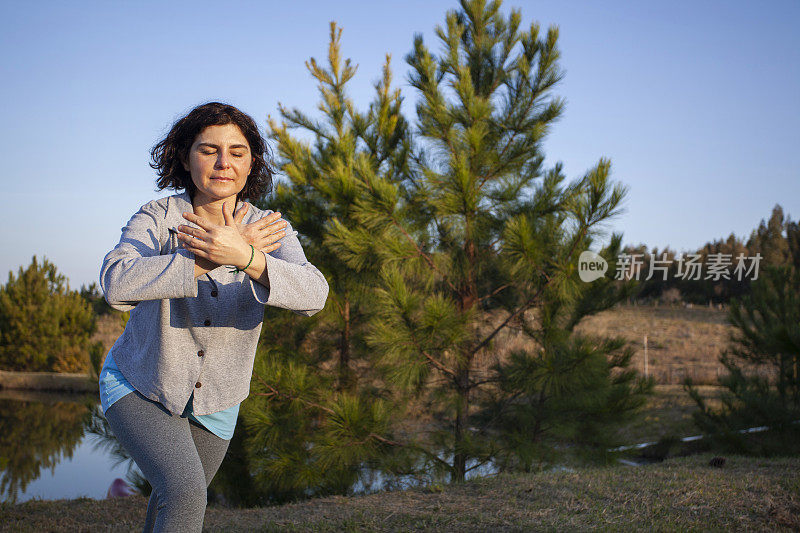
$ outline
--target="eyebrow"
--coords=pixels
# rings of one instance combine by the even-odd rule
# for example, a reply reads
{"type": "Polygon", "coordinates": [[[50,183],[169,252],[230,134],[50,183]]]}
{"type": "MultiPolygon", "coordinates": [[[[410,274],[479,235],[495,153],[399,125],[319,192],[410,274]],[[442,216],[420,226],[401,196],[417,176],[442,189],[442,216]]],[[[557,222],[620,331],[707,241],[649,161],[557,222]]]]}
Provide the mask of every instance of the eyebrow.
{"type": "MultiPolygon", "coordinates": [[[[213,148],[217,149],[221,148],[219,147],[221,146],[210,143],[200,143],[199,142],[198,147],[204,146],[213,148]]],[[[250,148],[246,145],[242,144],[237,144],[229,146],[232,149],[248,149],[250,148]]]]}

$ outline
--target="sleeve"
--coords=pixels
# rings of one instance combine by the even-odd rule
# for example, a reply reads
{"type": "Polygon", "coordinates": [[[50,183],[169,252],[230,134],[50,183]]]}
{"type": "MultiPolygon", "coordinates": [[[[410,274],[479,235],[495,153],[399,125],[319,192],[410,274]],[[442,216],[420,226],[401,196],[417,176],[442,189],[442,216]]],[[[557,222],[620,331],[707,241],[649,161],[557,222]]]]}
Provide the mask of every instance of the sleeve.
{"type": "Polygon", "coordinates": [[[293,230],[291,225],[287,220],[286,235],[278,241],[282,245],[276,250],[265,254],[269,289],[248,277],[255,299],[263,304],[291,310],[300,315],[311,316],[323,309],[328,296],[329,286],[323,274],[307,260],[297,235],[297,231],[293,230]]]}
{"type": "Polygon", "coordinates": [[[144,206],[134,214],[122,231],[122,235],[118,244],[104,258],[100,274],[100,284],[107,302],[114,308],[121,311],[131,311],[139,301],[175,298],[197,297],[197,284],[194,274],[195,261],[192,253],[182,248],[173,253],[161,255],[161,229],[158,222],[164,223],[164,215],[151,203],[144,206]]]}

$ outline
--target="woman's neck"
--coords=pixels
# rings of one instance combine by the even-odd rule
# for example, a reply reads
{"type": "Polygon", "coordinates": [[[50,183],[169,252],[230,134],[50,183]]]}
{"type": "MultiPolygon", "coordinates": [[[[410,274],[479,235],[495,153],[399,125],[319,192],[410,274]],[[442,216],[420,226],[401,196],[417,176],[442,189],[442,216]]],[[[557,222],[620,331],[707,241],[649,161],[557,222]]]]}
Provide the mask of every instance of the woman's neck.
{"type": "Polygon", "coordinates": [[[231,208],[231,212],[235,212],[236,208],[236,196],[232,196],[226,199],[210,199],[196,193],[192,201],[193,209],[195,214],[209,221],[219,225],[224,225],[225,223],[222,208],[224,203],[229,203],[231,208]]]}

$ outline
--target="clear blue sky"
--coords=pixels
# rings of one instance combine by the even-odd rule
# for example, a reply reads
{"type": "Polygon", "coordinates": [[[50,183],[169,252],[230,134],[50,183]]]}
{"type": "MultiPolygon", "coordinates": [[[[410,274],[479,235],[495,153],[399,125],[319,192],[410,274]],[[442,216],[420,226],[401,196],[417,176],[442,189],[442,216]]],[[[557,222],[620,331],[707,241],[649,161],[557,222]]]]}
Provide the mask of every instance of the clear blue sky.
{"type": "MultiPolygon", "coordinates": [[[[392,54],[395,79],[406,99],[405,110],[411,115],[417,95],[407,83],[406,57],[415,33],[422,33],[430,49],[440,50],[432,30],[457,3],[436,0],[393,2],[10,2],[0,2],[0,99],[3,103],[0,149],[3,165],[0,204],[0,282],[5,283],[8,271],[30,263],[31,255],[47,256],[67,275],[73,288],[96,280],[103,255],[117,243],[122,226],[141,204],[168,193],[154,192],[154,175],[148,164],[148,151],[178,116],[201,102],[220,99],[241,107],[265,127],[267,114],[278,117],[277,102],[315,114],[316,86],[303,64],[310,56],[325,61],[331,19],[343,27],[343,54],[360,66],[350,91],[359,108],[368,104],[386,52],[392,54]]],[[[556,92],[567,99],[566,113],[545,144],[548,165],[561,160],[569,178],[577,178],[604,156],[612,160],[613,178],[629,186],[624,213],[612,222],[611,229],[624,232],[624,242],[687,251],[732,233],[746,237],[778,202],[795,221],[800,215],[800,1],[758,1],[607,2],[506,0],[502,9],[521,8],[524,27],[532,21],[560,26],[561,65],[567,76],[556,92]]]]}

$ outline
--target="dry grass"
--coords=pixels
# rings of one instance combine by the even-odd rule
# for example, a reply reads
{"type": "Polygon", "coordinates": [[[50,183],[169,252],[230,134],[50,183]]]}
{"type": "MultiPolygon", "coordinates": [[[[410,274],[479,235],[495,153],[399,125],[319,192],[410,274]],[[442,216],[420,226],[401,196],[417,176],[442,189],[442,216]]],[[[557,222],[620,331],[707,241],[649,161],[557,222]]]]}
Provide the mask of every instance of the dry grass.
{"type": "MultiPolygon", "coordinates": [[[[718,377],[728,373],[718,360],[720,355],[729,344],[729,337],[733,329],[726,321],[726,311],[718,308],[673,306],[642,306],[622,305],[586,318],[576,328],[577,332],[599,336],[617,336],[625,338],[636,351],[633,360],[633,367],[644,375],[644,337],[647,336],[648,365],[647,375],[653,376],[657,384],[680,384],[685,377],[691,377],[698,384],[716,384],[718,377]]],[[[512,350],[535,350],[535,344],[511,324],[509,328],[498,334],[491,346],[490,355],[485,355],[475,363],[479,375],[497,362],[504,360],[512,350]]],[[[484,329],[488,332],[504,318],[499,316],[489,318],[484,329]]],[[[525,318],[535,322],[535,314],[528,313],[525,318]]]]}
{"type": "MultiPolygon", "coordinates": [[[[504,474],[451,486],[351,497],[330,497],[290,505],[240,510],[210,506],[205,519],[205,531],[502,531],[620,529],[668,531],[683,530],[725,530],[800,531],[800,458],[759,459],[729,456],[723,469],[707,466],[711,455],[701,454],[638,467],[615,466],[530,474],[504,474]]],[[[725,311],[705,308],[620,307],[587,319],[578,329],[588,333],[624,336],[640,346],[634,364],[641,369],[643,362],[642,337],[647,333],[650,371],[661,382],[675,381],[695,368],[718,368],[717,357],[726,345],[730,327],[725,324],[725,311]]],[[[16,505],[0,504],[0,531],[139,531],[144,520],[146,499],[138,497],[110,501],[85,499],[29,502],[16,505]]],[[[697,433],[690,417],[696,406],[679,385],[659,384],[639,420],[627,426],[620,434],[624,442],[654,441],[669,435],[685,436],[697,433]]],[[[99,334],[109,348],[122,328],[114,315],[102,322],[99,334]]],[[[498,358],[526,342],[510,333],[496,343],[498,358]]],[[[700,387],[704,396],[714,399],[720,392],[716,386],[700,387]]]]}
{"type": "MultiPolygon", "coordinates": [[[[438,489],[423,489],[349,497],[330,497],[289,505],[241,510],[210,507],[205,516],[205,531],[529,531],[584,530],[588,529],[677,531],[682,530],[724,531],[736,530],[789,531],[800,529],[800,481],[797,476],[799,458],[755,459],[729,455],[723,468],[708,467],[710,454],[671,459],[659,464],[638,467],[612,466],[566,472],[553,472],[496,476],[438,489]]],[[[120,500],[98,501],[90,499],[28,502],[17,505],[0,505],[0,531],[138,531],[143,523],[146,501],[139,496],[120,500]]]]}
{"type": "Polygon", "coordinates": [[[719,376],[727,372],[717,359],[729,343],[729,337],[734,329],[726,321],[726,311],[715,308],[702,307],[686,308],[682,306],[620,306],[587,318],[575,329],[581,332],[600,335],[619,336],[626,338],[637,351],[632,361],[635,368],[644,374],[644,337],[647,335],[648,375],[652,375],[658,384],[680,384],[685,377],[691,377],[696,383],[715,384],[719,376]]]}

